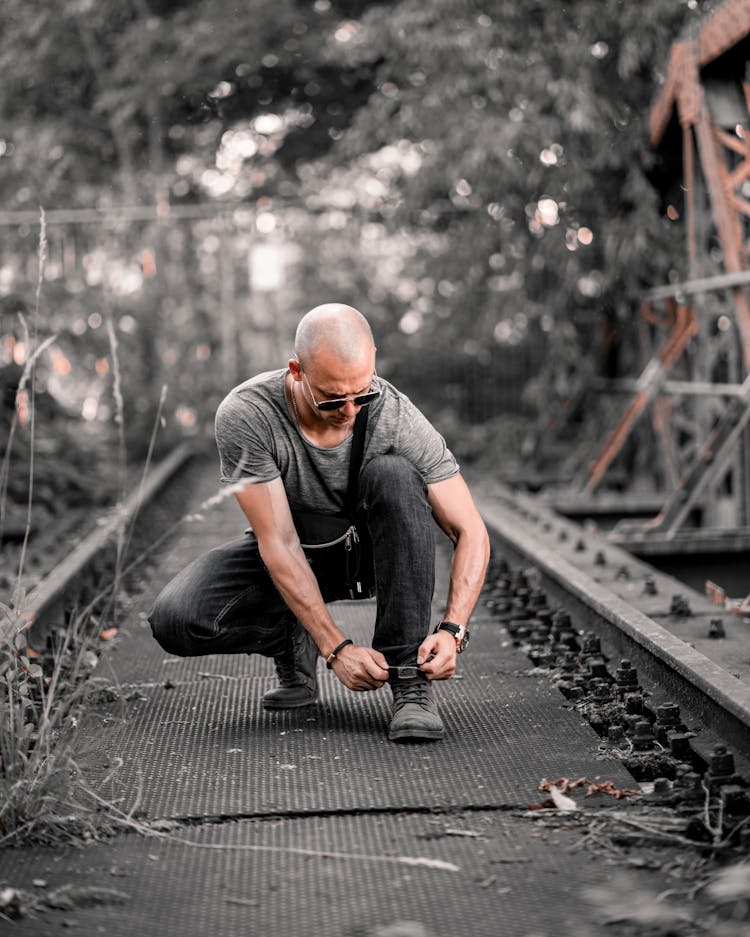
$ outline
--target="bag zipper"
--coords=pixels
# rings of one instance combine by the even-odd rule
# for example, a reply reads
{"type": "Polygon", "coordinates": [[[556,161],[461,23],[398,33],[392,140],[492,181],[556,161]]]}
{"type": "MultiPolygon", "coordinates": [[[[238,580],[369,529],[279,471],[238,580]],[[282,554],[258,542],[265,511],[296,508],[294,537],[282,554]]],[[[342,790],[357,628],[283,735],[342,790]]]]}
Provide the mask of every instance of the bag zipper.
{"type": "Polygon", "coordinates": [[[345,550],[350,551],[353,547],[354,543],[359,543],[359,538],[355,526],[351,525],[340,537],[328,542],[316,544],[310,544],[300,543],[304,549],[322,549],[334,546],[345,540],[345,550]]]}

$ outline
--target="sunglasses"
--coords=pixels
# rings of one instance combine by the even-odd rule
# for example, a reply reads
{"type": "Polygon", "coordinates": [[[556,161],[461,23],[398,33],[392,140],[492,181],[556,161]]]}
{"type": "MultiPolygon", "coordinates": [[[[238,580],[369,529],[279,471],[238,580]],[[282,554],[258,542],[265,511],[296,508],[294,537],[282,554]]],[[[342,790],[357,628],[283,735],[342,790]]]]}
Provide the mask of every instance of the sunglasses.
{"type": "Polygon", "coordinates": [[[303,379],[307,386],[312,401],[314,405],[319,411],[326,412],[334,411],[343,408],[349,400],[356,406],[364,406],[369,404],[378,398],[380,394],[380,390],[371,390],[363,394],[355,395],[349,395],[345,397],[325,400],[318,402],[315,398],[310,385],[307,380],[306,375],[302,372],[303,379]]]}

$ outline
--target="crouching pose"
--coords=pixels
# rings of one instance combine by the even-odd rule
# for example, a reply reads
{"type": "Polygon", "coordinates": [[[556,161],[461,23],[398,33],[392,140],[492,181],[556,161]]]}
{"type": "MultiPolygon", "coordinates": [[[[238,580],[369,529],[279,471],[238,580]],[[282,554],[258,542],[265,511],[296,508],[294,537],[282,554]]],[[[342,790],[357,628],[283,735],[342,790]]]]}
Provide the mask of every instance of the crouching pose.
{"type": "Polygon", "coordinates": [[[483,582],[490,552],[487,533],[456,463],[441,436],[405,395],[376,375],[374,339],[366,319],[352,307],[329,303],[307,312],[297,327],[294,356],[285,368],[259,375],[234,388],[218,407],[215,429],[223,482],[241,483],[235,495],[251,526],[244,536],[201,555],[171,581],[157,598],[149,619],[157,641],[171,654],[256,653],[274,658],[279,685],[262,698],[267,709],[307,706],[318,699],[317,660],[321,655],[340,681],[353,691],[374,691],[388,682],[394,699],[388,737],[393,740],[440,739],[445,731],[433,697],[431,682],[451,677],[468,638],[467,626],[483,582]],[[375,595],[378,607],[371,646],[357,645],[339,630],[326,605],[329,601],[375,595]],[[455,545],[443,620],[430,622],[435,577],[435,522],[455,545]]]}

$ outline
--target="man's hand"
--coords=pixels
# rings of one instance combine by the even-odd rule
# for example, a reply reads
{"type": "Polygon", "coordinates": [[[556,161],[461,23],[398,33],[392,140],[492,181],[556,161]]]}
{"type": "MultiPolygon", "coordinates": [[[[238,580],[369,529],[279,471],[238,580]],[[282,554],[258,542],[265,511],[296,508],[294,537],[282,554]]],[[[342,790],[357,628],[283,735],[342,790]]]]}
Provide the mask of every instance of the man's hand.
{"type": "Polygon", "coordinates": [[[332,668],[338,679],[350,689],[357,691],[366,691],[379,689],[389,677],[386,658],[378,651],[373,648],[351,644],[343,648],[332,663],[332,668]]]}
{"type": "Polygon", "coordinates": [[[455,637],[446,631],[439,631],[429,635],[422,643],[418,650],[417,657],[417,663],[429,680],[438,680],[447,679],[453,676],[456,666],[457,647],[455,637]]]}

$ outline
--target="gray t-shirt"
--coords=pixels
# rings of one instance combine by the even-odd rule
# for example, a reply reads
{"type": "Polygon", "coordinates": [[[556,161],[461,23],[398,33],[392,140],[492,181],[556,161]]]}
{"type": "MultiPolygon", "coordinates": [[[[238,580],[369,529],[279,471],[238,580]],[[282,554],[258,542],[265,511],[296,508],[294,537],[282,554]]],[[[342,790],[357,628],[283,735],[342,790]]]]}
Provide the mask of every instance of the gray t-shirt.
{"type": "MultiPolygon", "coordinates": [[[[333,448],[319,447],[302,435],[288,406],[285,391],[286,368],[258,375],[234,388],[221,403],[216,414],[215,431],[221,463],[221,481],[231,483],[243,480],[265,483],[281,476],[292,511],[339,513],[344,507],[352,436],[333,448]]],[[[363,465],[379,454],[395,454],[403,456],[415,466],[428,485],[450,478],[460,470],[443,438],[407,397],[380,377],[374,380],[381,396],[370,404],[363,465]]]]}

